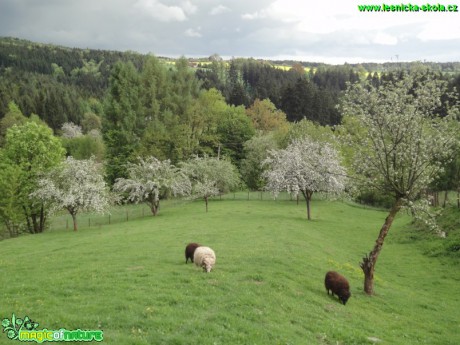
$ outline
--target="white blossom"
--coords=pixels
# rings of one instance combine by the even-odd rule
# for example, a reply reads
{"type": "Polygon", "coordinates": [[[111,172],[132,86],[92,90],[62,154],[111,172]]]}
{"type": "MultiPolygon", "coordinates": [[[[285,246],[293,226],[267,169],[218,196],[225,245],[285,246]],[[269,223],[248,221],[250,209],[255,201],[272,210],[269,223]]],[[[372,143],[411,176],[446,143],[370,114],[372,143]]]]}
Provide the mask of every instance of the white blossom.
{"type": "Polygon", "coordinates": [[[63,138],[74,138],[79,137],[83,135],[81,126],[79,126],[71,122],[67,122],[69,123],[64,123],[61,128],[63,138]]]}
{"type": "Polygon", "coordinates": [[[76,217],[77,213],[81,211],[95,211],[101,213],[107,211],[110,204],[110,198],[108,190],[101,171],[101,166],[92,158],[88,160],[76,160],[69,156],[59,167],[51,171],[45,176],[38,181],[38,187],[30,196],[35,197],[42,201],[50,204],[52,213],[58,210],[65,209],[72,215],[74,222],[74,230],[77,230],[76,217]]]}
{"type": "Polygon", "coordinates": [[[175,195],[189,195],[191,190],[191,185],[189,179],[177,168],[168,160],[161,161],[152,156],[145,159],[139,158],[138,164],[128,164],[128,179],[122,178],[117,179],[114,185],[114,190],[121,193],[126,193],[126,200],[137,203],[143,202],[149,205],[153,215],[157,215],[160,199],[162,195],[171,192],[175,195]]]}
{"type": "Polygon", "coordinates": [[[444,163],[448,161],[455,143],[454,126],[449,116],[439,117],[433,115],[433,110],[440,106],[441,90],[438,82],[430,80],[418,85],[413,75],[408,75],[401,80],[377,89],[368,86],[356,85],[348,90],[342,103],[342,107],[345,117],[345,123],[352,117],[353,128],[348,128],[348,132],[353,134],[345,138],[353,151],[351,166],[359,188],[378,189],[397,198],[416,200],[423,191],[442,171],[444,163]]]}
{"type": "Polygon", "coordinates": [[[312,194],[316,192],[339,193],[343,191],[345,187],[346,177],[345,169],[341,166],[337,151],[328,143],[321,143],[314,141],[308,137],[293,141],[286,149],[280,150],[271,150],[269,157],[263,163],[263,165],[268,165],[269,169],[263,174],[267,181],[266,188],[274,193],[275,197],[280,191],[286,191],[296,196],[300,193],[306,198],[308,217],[310,220],[310,203],[312,194]]]}
{"type": "Polygon", "coordinates": [[[233,189],[239,185],[239,178],[236,169],[231,162],[224,159],[213,158],[208,156],[200,157],[197,156],[192,159],[181,164],[182,170],[189,178],[192,184],[191,194],[190,197],[194,199],[199,198],[204,198],[206,205],[206,212],[208,209],[208,201],[209,197],[215,196],[233,189]]]}

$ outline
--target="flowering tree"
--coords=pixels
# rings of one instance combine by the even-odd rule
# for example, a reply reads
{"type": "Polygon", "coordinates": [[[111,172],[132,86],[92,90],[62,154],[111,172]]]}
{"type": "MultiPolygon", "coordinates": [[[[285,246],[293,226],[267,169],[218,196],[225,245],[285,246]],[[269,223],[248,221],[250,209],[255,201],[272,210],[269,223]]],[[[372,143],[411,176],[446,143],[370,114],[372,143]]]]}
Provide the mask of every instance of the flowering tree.
{"type": "Polygon", "coordinates": [[[267,183],[266,188],[271,191],[276,195],[281,191],[285,190],[297,196],[300,192],[305,197],[307,208],[307,219],[311,220],[310,204],[313,193],[318,192],[338,193],[344,190],[345,184],[345,170],[340,164],[337,151],[330,144],[317,142],[312,140],[308,137],[293,141],[286,149],[271,151],[269,157],[262,163],[270,168],[264,173],[267,183]]]}
{"type": "Polygon", "coordinates": [[[135,203],[144,202],[149,206],[153,215],[156,216],[159,209],[161,196],[171,192],[175,195],[189,195],[191,188],[191,184],[186,176],[168,160],[161,161],[153,157],[149,157],[145,159],[139,158],[139,162],[136,164],[129,163],[127,169],[129,178],[118,178],[114,186],[114,190],[123,193],[127,193],[127,200],[135,203]]]}
{"type": "Polygon", "coordinates": [[[104,212],[108,208],[110,203],[109,193],[101,171],[101,166],[95,162],[94,157],[87,160],[77,160],[69,156],[62,164],[48,173],[38,181],[38,188],[30,196],[40,199],[43,202],[49,204],[52,212],[63,209],[66,209],[72,217],[73,221],[73,229],[77,232],[77,215],[79,211],[89,211],[104,212]]]}
{"type": "Polygon", "coordinates": [[[181,164],[182,169],[189,178],[192,184],[191,197],[194,198],[203,198],[206,205],[206,213],[208,210],[208,203],[209,197],[215,196],[233,189],[239,185],[239,179],[237,171],[235,167],[231,162],[224,159],[213,158],[208,156],[200,157],[198,156],[190,160],[181,164]]]}
{"type": "Polygon", "coordinates": [[[80,137],[83,135],[81,127],[71,122],[66,122],[68,123],[64,123],[61,128],[63,138],[73,138],[80,137]]]}
{"type": "Polygon", "coordinates": [[[441,105],[441,96],[445,87],[445,83],[431,79],[430,75],[418,73],[405,74],[401,79],[388,82],[378,89],[368,84],[363,85],[357,84],[349,88],[344,96],[341,106],[347,131],[349,135],[351,171],[354,175],[358,188],[377,189],[393,197],[394,203],[381,229],[373,249],[363,259],[361,266],[365,276],[364,289],[367,294],[374,294],[373,279],[376,262],[381,250],[386,236],[398,211],[405,205],[409,206],[422,195],[428,185],[442,170],[442,165],[448,161],[448,157],[452,154],[455,142],[455,129],[459,125],[451,121],[450,115],[436,116],[435,112],[441,105]]]}

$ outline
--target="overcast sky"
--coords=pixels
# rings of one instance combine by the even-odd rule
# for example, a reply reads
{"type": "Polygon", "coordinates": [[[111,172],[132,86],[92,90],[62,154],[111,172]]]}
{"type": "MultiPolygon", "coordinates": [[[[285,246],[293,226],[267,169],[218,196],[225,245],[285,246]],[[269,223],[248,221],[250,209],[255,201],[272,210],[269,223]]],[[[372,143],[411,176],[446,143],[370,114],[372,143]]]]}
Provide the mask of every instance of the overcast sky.
{"type": "MultiPolygon", "coordinates": [[[[164,56],[206,57],[216,53],[224,57],[248,57],[322,62],[336,64],[366,62],[405,61],[460,61],[460,13],[421,12],[415,13],[363,13],[358,11],[358,4],[401,4],[402,0],[362,0],[314,1],[304,0],[135,0],[0,0],[0,36],[8,36],[72,47],[117,50],[124,51],[128,50],[164,56]]],[[[460,6],[460,0],[432,0],[433,4],[453,5],[460,6]]],[[[428,0],[410,0],[407,4],[424,5],[428,0]]]]}

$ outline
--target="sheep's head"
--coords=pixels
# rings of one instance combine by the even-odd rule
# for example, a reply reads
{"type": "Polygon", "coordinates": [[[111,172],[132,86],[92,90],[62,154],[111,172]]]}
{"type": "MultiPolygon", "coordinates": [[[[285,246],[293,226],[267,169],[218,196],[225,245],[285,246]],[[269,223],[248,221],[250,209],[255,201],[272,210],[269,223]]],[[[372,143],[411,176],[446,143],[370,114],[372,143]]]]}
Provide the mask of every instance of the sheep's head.
{"type": "Polygon", "coordinates": [[[351,295],[351,293],[349,291],[344,292],[340,297],[340,299],[342,302],[344,306],[350,297],[351,295]]]}
{"type": "Polygon", "coordinates": [[[203,270],[207,272],[208,274],[212,269],[212,264],[210,259],[209,258],[205,258],[202,263],[203,270]]]}

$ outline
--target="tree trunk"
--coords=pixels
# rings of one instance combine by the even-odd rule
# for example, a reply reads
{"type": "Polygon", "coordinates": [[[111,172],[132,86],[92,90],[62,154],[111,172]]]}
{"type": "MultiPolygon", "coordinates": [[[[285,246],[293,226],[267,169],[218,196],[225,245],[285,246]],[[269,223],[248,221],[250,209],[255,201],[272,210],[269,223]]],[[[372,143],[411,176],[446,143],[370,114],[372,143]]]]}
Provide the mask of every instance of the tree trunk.
{"type": "Polygon", "coordinates": [[[204,197],[205,201],[206,209],[206,214],[208,211],[208,197],[206,196],[204,197]]]}
{"type": "Polygon", "coordinates": [[[460,210],[460,188],[458,188],[457,193],[457,205],[460,210]]]}
{"type": "Polygon", "coordinates": [[[397,199],[385,221],[381,229],[378,237],[372,251],[364,257],[362,262],[360,265],[363,271],[365,276],[364,281],[364,291],[369,295],[374,295],[374,276],[375,266],[383,245],[385,237],[386,237],[393,222],[396,215],[401,208],[402,204],[402,198],[397,199]]]}
{"type": "Polygon", "coordinates": [[[40,232],[44,232],[45,228],[46,219],[46,215],[43,204],[42,204],[40,212],[39,229],[40,232]]]}
{"type": "Polygon", "coordinates": [[[445,192],[443,204],[443,208],[445,208],[447,204],[448,200],[448,190],[445,191],[445,192]]]}
{"type": "Polygon", "coordinates": [[[155,201],[153,202],[149,205],[152,213],[154,217],[155,216],[158,214],[159,206],[159,201],[155,201]]]}
{"type": "Polygon", "coordinates": [[[77,220],[76,213],[71,213],[72,218],[73,222],[73,230],[76,231],[77,231],[77,220]]]}
{"type": "Polygon", "coordinates": [[[39,224],[37,220],[37,215],[36,213],[32,213],[31,216],[33,229],[33,233],[35,234],[39,233],[39,224]]]}
{"type": "Polygon", "coordinates": [[[307,209],[307,219],[310,220],[311,220],[311,217],[310,204],[313,192],[308,190],[306,191],[302,191],[302,193],[306,201],[307,209]]]}
{"type": "Polygon", "coordinates": [[[25,206],[23,206],[23,209],[26,220],[27,226],[28,231],[32,234],[34,233],[33,230],[32,223],[31,225],[30,217],[25,206]]]}

